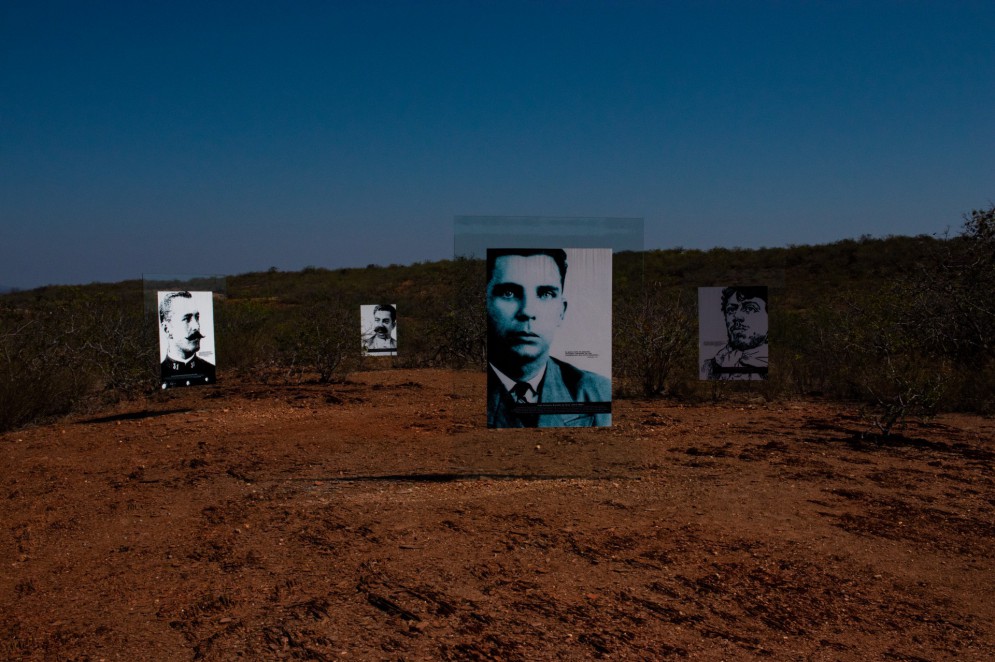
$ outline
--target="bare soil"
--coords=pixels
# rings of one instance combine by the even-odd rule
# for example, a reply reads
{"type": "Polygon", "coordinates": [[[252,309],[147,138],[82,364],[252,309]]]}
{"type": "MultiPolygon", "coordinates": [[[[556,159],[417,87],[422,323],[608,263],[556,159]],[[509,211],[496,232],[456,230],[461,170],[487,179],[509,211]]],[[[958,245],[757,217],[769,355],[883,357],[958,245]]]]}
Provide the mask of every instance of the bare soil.
{"type": "Polygon", "coordinates": [[[387,659],[679,659],[878,660],[995,660],[995,421],[952,414],[907,428],[887,441],[860,438],[867,425],[846,407],[812,402],[728,402],[699,407],[647,400],[616,401],[612,429],[488,430],[483,426],[483,374],[393,370],[356,374],[346,384],[281,386],[248,384],[168,391],[84,417],[0,435],[0,658],[70,660],[387,659]]]}

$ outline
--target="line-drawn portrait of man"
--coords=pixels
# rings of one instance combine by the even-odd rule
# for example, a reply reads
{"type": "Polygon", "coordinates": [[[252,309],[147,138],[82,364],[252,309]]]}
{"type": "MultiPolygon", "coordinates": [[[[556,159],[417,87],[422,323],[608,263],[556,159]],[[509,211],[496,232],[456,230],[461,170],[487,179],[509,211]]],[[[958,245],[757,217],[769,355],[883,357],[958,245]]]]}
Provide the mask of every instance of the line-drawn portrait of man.
{"type": "MultiPolygon", "coordinates": [[[[488,427],[500,428],[515,427],[607,426],[611,424],[611,379],[550,355],[551,346],[570,312],[565,288],[568,270],[567,252],[563,249],[488,249],[486,284],[488,380],[487,409],[488,427]]],[[[575,320],[582,334],[584,325],[608,324],[608,346],[598,348],[610,361],[611,249],[573,249],[575,254],[600,257],[602,268],[607,262],[607,298],[597,319],[575,320]]],[[[579,291],[570,294],[580,299],[585,293],[579,291]]],[[[578,355],[592,355],[590,351],[572,353],[578,355]]]]}
{"type": "Polygon", "coordinates": [[[213,330],[213,304],[211,292],[159,291],[158,296],[158,310],[162,388],[214,383],[216,379],[216,366],[205,357],[214,355],[213,330]]]}
{"type": "Polygon", "coordinates": [[[763,285],[719,288],[699,288],[700,338],[701,357],[700,378],[704,380],[766,380],[768,373],[768,288],[763,285]],[[721,314],[720,323],[714,314],[717,309],[721,314]]]}
{"type": "Polygon", "coordinates": [[[368,354],[393,356],[397,355],[397,310],[396,305],[389,304],[361,305],[362,345],[364,352],[368,354]]]}

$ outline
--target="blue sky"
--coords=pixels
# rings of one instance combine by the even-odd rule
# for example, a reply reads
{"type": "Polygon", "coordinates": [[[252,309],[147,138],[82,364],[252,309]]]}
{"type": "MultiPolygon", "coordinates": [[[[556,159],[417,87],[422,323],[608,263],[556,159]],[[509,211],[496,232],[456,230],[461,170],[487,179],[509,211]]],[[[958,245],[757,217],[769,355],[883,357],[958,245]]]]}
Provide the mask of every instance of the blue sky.
{"type": "Polygon", "coordinates": [[[138,278],[143,273],[239,273],[270,268],[345,267],[433,260],[452,256],[452,219],[458,215],[643,217],[646,248],[735,246],[750,247],[829,242],[862,235],[936,233],[959,228],[962,214],[995,200],[995,3],[987,2],[304,2],[172,3],[54,2],[0,2],[0,285],[21,287],[138,278]]]}

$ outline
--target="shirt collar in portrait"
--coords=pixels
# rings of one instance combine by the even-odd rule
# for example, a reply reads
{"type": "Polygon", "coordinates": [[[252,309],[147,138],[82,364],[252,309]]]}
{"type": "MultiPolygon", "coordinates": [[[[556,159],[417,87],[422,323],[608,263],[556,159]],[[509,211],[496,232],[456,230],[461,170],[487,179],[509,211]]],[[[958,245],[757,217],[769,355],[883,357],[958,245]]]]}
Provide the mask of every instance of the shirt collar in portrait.
{"type": "Polygon", "coordinates": [[[178,365],[189,365],[196,361],[199,357],[195,354],[188,359],[184,360],[175,358],[172,356],[167,354],[166,361],[174,363],[178,365]]]}
{"type": "MultiPolygon", "coordinates": [[[[515,386],[518,382],[510,378],[498,369],[491,362],[490,366],[508,393],[511,393],[515,386]]],[[[532,388],[537,397],[539,393],[539,387],[546,371],[546,365],[544,364],[541,370],[531,379],[526,381],[532,388]]]]}
{"type": "Polygon", "coordinates": [[[374,334],[371,338],[370,343],[371,347],[376,348],[384,348],[392,346],[394,341],[393,337],[388,335],[386,338],[381,338],[377,335],[374,334]]]}

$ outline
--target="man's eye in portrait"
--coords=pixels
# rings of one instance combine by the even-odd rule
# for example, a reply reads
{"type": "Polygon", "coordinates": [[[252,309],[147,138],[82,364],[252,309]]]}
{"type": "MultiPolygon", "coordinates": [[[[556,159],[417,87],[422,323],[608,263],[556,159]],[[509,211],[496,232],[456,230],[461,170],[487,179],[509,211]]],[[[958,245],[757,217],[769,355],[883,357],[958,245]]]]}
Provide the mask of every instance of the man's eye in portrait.
{"type": "Polygon", "coordinates": [[[557,289],[553,287],[539,287],[537,290],[537,294],[539,298],[547,299],[556,298],[559,293],[557,289]]]}
{"type": "Polygon", "coordinates": [[[493,288],[494,296],[498,298],[511,299],[520,298],[521,296],[520,288],[509,285],[500,285],[493,288]]]}
{"type": "Polygon", "coordinates": [[[755,303],[744,303],[743,306],[743,311],[752,313],[759,312],[759,306],[755,303]]]}

